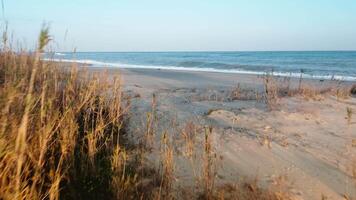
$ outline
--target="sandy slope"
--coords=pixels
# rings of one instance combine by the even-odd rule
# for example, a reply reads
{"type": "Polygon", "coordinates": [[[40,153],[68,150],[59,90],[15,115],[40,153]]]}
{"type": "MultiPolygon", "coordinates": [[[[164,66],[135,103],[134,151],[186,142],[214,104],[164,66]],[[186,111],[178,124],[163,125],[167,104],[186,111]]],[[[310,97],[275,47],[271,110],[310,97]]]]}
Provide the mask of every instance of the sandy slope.
{"type": "MultiPolygon", "coordinates": [[[[160,129],[172,129],[171,118],[180,123],[191,121],[212,125],[214,129],[215,147],[222,160],[222,167],[219,171],[219,176],[222,181],[237,180],[243,177],[253,178],[257,176],[262,183],[276,185],[281,184],[287,190],[294,194],[297,199],[321,199],[323,194],[330,199],[341,199],[344,194],[356,197],[354,181],[351,173],[356,147],[352,146],[353,138],[356,138],[356,115],[349,124],[346,119],[346,107],[350,108],[356,113],[356,97],[338,101],[335,97],[327,95],[318,100],[307,100],[301,97],[285,97],[279,100],[277,108],[269,112],[264,102],[253,100],[230,100],[225,97],[234,85],[240,83],[242,88],[253,91],[262,89],[263,81],[255,76],[211,73],[183,72],[178,72],[158,70],[123,70],[123,77],[126,91],[137,97],[133,101],[133,127],[138,127],[144,123],[145,119],[144,113],[150,110],[150,103],[154,92],[157,97],[157,110],[160,117],[160,129]]],[[[180,173],[176,178],[188,182],[192,180],[189,165],[182,160],[180,173]]],[[[304,81],[320,87],[326,87],[330,82],[304,81]]],[[[112,74],[118,70],[111,69],[112,74]]],[[[298,81],[292,81],[295,86],[298,81]]]]}

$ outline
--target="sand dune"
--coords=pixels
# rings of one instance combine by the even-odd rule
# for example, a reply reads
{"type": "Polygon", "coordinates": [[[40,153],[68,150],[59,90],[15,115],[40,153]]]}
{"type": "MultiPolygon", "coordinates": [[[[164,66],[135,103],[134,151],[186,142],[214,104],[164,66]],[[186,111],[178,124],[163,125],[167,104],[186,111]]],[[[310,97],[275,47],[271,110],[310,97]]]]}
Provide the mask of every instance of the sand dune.
{"type": "MultiPolygon", "coordinates": [[[[253,178],[257,177],[264,185],[275,184],[283,184],[285,189],[289,191],[298,199],[320,199],[323,195],[332,199],[341,199],[344,194],[351,196],[355,196],[355,190],[352,171],[352,163],[355,153],[355,149],[352,145],[353,138],[356,138],[356,118],[347,121],[347,107],[356,110],[356,98],[340,100],[331,95],[325,94],[316,99],[307,99],[301,96],[284,97],[279,99],[277,109],[269,110],[264,102],[257,99],[247,98],[240,100],[232,100],[226,95],[239,83],[243,93],[263,90],[263,80],[255,76],[214,73],[179,72],[159,70],[124,70],[123,74],[126,91],[138,96],[133,102],[134,113],[133,117],[135,126],[143,122],[142,111],[149,110],[151,95],[155,94],[157,98],[157,111],[163,119],[173,118],[181,124],[191,121],[213,126],[216,152],[221,156],[223,166],[219,171],[220,181],[237,180],[242,177],[253,178]]],[[[187,164],[183,162],[176,164],[184,169],[176,176],[183,180],[181,184],[189,184],[192,178],[187,164]]],[[[303,83],[315,86],[317,88],[329,87],[333,82],[320,82],[316,80],[304,80],[303,83]]],[[[171,124],[167,121],[159,124],[161,129],[172,129],[171,124]]],[[[292,80],[291,85],[297,86],[297,80],[292,80]]],[[[348,82],[343,84],[348,85],[353,83],[348,82]]]]}

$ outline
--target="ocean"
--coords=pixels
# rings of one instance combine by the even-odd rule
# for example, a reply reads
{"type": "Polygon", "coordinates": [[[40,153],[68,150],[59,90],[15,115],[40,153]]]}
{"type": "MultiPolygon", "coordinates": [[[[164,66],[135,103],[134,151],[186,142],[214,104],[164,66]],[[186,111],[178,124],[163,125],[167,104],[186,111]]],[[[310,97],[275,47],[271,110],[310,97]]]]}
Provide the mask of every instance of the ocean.
{"type": "Polygon", "coordinates": [[[279,52],[79,52],[73,53],[63,52],[46,55],[47,59],[51,59],[58,60],[91,64],[93,66],[109,67],[128,68],[155,69],[180,70],[228,73],[253,74],[263,74],[272,72],[276,75],[285,76],[300,77],[301,73],[305,78],[326,79],[332,79],[350,81],[356,81],[356,51],[302,51],[288,52],[283,51],[279,52]]]}

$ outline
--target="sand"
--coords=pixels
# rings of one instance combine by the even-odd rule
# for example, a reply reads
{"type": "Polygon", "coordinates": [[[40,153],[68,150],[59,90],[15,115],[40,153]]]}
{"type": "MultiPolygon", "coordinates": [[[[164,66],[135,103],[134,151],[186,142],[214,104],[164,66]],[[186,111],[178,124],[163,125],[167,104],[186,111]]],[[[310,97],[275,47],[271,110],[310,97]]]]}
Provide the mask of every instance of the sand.
{"type": "MultiPolygon", "coordinates": [[[[158,130],[168,130],[173,133],[172,121],[181,124],[192,122],[213,126],[214,140],[214,148],[221,159],[221,167],[218,174],[220,181],[240,180],[244,178],[257,178],[264,186],[281,184],[287,190],[297,199],[321,199],[322,195],[330,199],[343,199],[344,194],[356,198],[354,179],[352,177],[352,163],[354,163],[356,146],[351,145],[356,138],[356,116],[347,121],[347,107],[356,112],[356,98],[339,99],[334,96],[326,94],[314,99],[307,99],[301,96],[287,96],[279,99],[275,109],[270,110],[264,101],[254,99],[254,91],[263,91],[263,79],[254,75],[154,70],[132,69],[128,70],[107,69],[111,74],[122,73],[125,92],[133,97],[131,122],[132,132],[138,132],[145,122],[146,118],[145,113],[150,111],[153,92],[157,98],[157,111],[159,118],[159,125],[158,130]],[[249,94],[239,100],[230,99],[228,95],[238,84],[242,91],[249,94]]],[[[178,169],[176,176],[179,183],[185,185],[192,181],[191,166],[183,161],[176,163],[178,169]]],[[[312,85],[317,88],[325,88],[336,83],[332,81],[303,80],[303,84],[312,85]]],[[[290,84],[297,88],[298,79],[291,79],[290,84]]],[[[340,84],[346,85],[355,84],[348,82],[340,84]]]]}

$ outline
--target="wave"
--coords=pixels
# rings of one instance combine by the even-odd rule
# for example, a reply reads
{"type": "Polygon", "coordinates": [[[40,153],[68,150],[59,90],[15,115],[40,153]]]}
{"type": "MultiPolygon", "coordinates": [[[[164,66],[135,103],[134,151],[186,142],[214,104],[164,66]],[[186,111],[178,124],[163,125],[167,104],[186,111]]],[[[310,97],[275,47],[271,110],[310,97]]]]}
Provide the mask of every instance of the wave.
{"type": "Polygon", "coordinates": [[[57,56],[66,56],[66,54],[57,52],[54,54],[57,56]]]}
{"type": "Polygon", "coordinates": [[[191,61],[183,61],[185,62],[180,62],[176,65],[179,67],[189,67],[208,68],[221,68],[229,70],[237,69],[241,70],[254,71],[260,71],[271,70],[275,67],[268,65],[248,65],[236,64],[232,64],[217,62],[211,62],[191,61]]]}
{"type": "MultiPolygon", "coordinates": [[[[242,69],[219,69],[211,67],[198,68],[198,67],[174,66],[162,66],[140,65],[128,64],[116,63],[104,62],[93,60],[83,60],[61,59],[50,59],[44,58],[43,60],[49,61],[62,62],[68,62],[75,63],[84,64],[97,67],[99,66],[110,67],[122,68],[127,69],[155,69],[159,70],[161,69],[166,70],[183,71],[206,72],[237,74],[261,75],[265,75],[272,71],[254,71],[242,69]]],[[[274,71],[273,74],[275,76],[287,77],[298,78],[302,76],[304,78],[324,80],[330,80],[351,81],[356,81],[356,76],[332,75],[318,75],[296,72],[284,72],[274,71]]]]}

